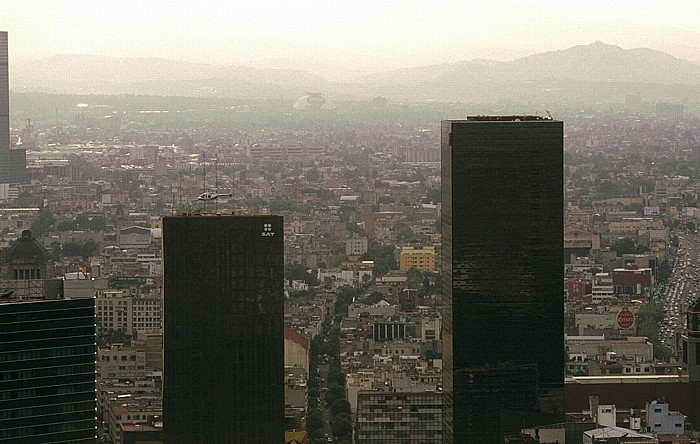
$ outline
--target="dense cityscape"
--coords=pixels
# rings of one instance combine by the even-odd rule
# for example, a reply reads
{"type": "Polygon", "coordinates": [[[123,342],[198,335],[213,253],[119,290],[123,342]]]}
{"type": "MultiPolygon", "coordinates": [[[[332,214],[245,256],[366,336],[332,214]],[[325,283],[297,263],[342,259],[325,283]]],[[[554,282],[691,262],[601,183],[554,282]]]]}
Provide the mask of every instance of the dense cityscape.
{"type": "Polygon", "coordinates": [[[116,94],[64,94],[8,89],[8,33],[0,32],[0,250],[0,443],[272,443],[654,443],[691,444],[700,439],[700,105],[632,91],[616,102],[538,104],[405,101],[377,96],[366,100],[337,100],[317,91],[291,98],[242,99],[116,94]]]}

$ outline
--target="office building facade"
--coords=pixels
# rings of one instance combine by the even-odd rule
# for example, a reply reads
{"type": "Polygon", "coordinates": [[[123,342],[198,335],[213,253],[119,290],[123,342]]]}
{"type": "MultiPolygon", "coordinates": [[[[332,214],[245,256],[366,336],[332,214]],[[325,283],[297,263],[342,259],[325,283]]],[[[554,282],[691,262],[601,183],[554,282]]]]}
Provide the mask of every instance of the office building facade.
{"type": "Polygon", "coordinates": [[[95,374],[96,348],[94,299],[11,301],[5,298],[0,301],[0,443],[94,443],[96,436],[96,410],[95,374]]]}
{"type": "Polygon", "coordinates": [[[355,427],[355,444],[429,444],[442,442],[442,393],[434,391],[406,392],[380,391],[360,391],[357,396],[357,415],[355,427]]]}
{"type": "Polygon", "coordinates": [[[164,299],[164,335],[163,416],[165,441],[169,443],[224,443],[235,442],[282,443],[284,438],[284,351],[283,288],[284,272],[283,249],[283,219],[279,216],[203,216],[172,216],[163,219],[164,299]]]}
{"type": "Polygon", "coordinates": [[[442,233],[443,325],[444,443],[501,443],[506,435],[518,433],[521,428],[563,421],[564,344],[563,335],[563,122],[535,116],[476,117],[442,122],[442,233]]]}

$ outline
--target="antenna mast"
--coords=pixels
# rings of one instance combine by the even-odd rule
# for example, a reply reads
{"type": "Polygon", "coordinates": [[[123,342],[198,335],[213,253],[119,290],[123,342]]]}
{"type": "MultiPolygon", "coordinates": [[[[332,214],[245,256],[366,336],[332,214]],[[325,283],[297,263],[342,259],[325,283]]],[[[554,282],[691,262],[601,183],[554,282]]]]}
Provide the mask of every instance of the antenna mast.
{"type": "MultiPolygon", "coordinates": [[[[203,159],[203,193],[206,193],[207,189],[206,188],[206,153],[202,153],[203,159]]],[[[204,200],[203,203],[203,210],[205,214],[206,212],[206,200],[204,200]]]]}

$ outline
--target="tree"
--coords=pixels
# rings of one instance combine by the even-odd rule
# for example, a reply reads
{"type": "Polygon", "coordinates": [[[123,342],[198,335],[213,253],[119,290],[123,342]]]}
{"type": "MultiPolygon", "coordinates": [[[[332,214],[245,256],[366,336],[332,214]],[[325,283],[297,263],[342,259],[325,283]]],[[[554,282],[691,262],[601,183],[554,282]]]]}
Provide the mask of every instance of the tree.
{"type": "Polygon", "coordinates": [[[404,224],[399,224],[395,227],[394,232],[397,240],[402,241],[406,241],[410,240],[414,238],[414,233],[408,225],[404,224]]]}
{"type": "Polygon", "coordinates": [[[325,441],[326,439],[324,435],[324,429],[322,428],[318,428],[320,429],[316,429],[309,431],[309,439],[313,441],[311,442],[316,442],[316,440],[321,439],[325,441]]]}
{"type": "Polygon", "coordinates": [[[313,168],[308,170],[305,174],[306,180],[309,182],[317,182],[320,178],[320,172],[315,168],[313,168]]]}
{"type": "Polygon", "coordinates": [[[63,245],[62,250],[62,255],[70,257],[81,257],[85,259],[94,254],[98,249],[97,244],[93,241],[89,240],[83,243],[69,242],[63,245]]]}
{"type": "Polygon", "coordinates": [[[368,305],[372,305],[377,303],[385,298],[384,294],[380,292],[376,291],[374,291],[370,293],[371,294],[365,296],[362,300],[362,302],[368,305]]]}
{"type": "Polygon", "coordinates": [[[65,219],[58,223],[57,222],[56,229],[59,231],[71,231],[76,229],[76,224],[74,220],[70,219],[65,219]]]}
{"type": "Polygon", "coordinates": [[[347,255],[346,255],[342,252],[337,252],[333,254],[333,255],[329,260],[329,266],[332,268],[338,267],[344,262],[348,260],[347,255]]]}
{"type": "Polygon", "coordinates": [[[396,268],[396,262],[394,252],[394,247],[390,245],[381,245],[371,239],[368,246],[368,252],[361,256],[361,260],[370,260],[374,261],[373,274],[375,278],[383,275],[389,271],[396,268]]]}
{"type": "Polygon", "coordinates": [[[55,222],[55,218],[51,211],[50,211],[48,207],[43,207],[39,212],[36,219],[32,225],[31,230],[34,237],[43,237],[47,233],[50,228],[55,222]]]}
{"type": "Polygon", "coordinates": [[[423,282],[423,275],[421,271],[414,267],[406,271],[407,283],[408,288],[414,289],[418,290],[423,282]]]}
{"type": "Polygon", "coordinates": [[[441,190],[438,188],[432,188],[427,190],[426,195],[426,200],[429,204],[430,203],[436,204],[441,202],[441,190]]]}
{"type": "Polygon", "coordinates": [[[26,191],[22,191],[22,192],[18,194],[18,198],[16,199],[14,203],[19,207],[29,207],[33,205],[33,200],[34,202],[33,196],[30,192],[26,191]]]}
{"type": "Polygon", "coordinates": [[[131,342],[131,336],[120,330],[109,329],[108,331],[99,333],[97,336],[97,340],[98,346],[106,346],[111,344],[120,343],[128,346],[131,342]]]}
{"type": "Polygon", "coordinates": [[[631,254],[637,251],[635,243],[633,239],[629,238],[623,238],[614,241],[611,245],[611,250],[616,251],[617,255],[620,256],[624,254],[631,254]]]}
{"type": "Polygon", "coordinates": [[[300,280],[305,282],[310,285],[316,285],[316,276],[312,273],[302,264],[296,263],[286,265],[285,274],[287,280],[300,280]]]}
{"type": "Polygon", "coordinates": [[[312,410],[307,417],[307,428],[309,431],[313,430],[322,429],[324,425],[324,420],[323,415],[320,410],[312,410]]]}
{"type": "Polygon", "coordinates": [[[672,270],[670,265],[668,261],[664,260],[659,264],[658,271],[658,282],[663,283],[667,282],[672,273],[672,270]]]}
{"type": "Polygon", "coordinates": [[[347,399],[342,398],[335,401],[330,405],[330,409],[331,413],[334,417],[341,413],[345,413],[350,414],[350,404],[347,399]]]}
{"type": "Polygon", "coordinates": [[[327,405],[331,405],[336,400],[345,398],[345,390],[344,386],[342,386],[336,383],[332,383],[328,385],[328,389],[325,396],[325,400],[327,405]]]}
{"type": "Polygon", "coordinates": [[[351,436],[352,430],[352,424],[350,416],[348,413],[340,413],[334,417],[331,421],[331,426],[334,436],[338,438],[348,437],[351,436]]]}
{"type": "Polygon", "coordinates": [[[644,304],[640,307],[637,317],[637,336],[646,336],[653,345],[653,350],[655,359],[668,360],[671,354],[670,350],[663,345],[659,340],[658,325],[664,318],[664,310],[663,306],[652,302],[644,304]]]}
{"type": "Polygon", "coordinates": [[[343,372],[339,368],[335,368],[331,371],[329,371],[327,379],[328,383],[335,383],[340,385],[344,385],[345,383],[345,376],[343,372]]]}

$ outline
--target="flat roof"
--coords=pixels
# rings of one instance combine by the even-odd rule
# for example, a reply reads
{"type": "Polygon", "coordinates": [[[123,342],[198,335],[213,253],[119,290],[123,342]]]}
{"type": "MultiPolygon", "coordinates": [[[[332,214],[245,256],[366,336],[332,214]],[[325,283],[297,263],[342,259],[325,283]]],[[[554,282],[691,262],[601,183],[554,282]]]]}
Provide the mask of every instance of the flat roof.
{"type": "Polygon", "coordinates": [[[610,384],[633,383],[668,383],[687,382],[687,376],[671,375],[633,375],[627,376],[615,375],[613,376],[570,376],[565,379],[565,383],[584,384],[610,384]]]}
{"type": "Polygon", "coordinates": [[[500,115],[496,116],[492,115],[474,115],[470,116],[467,116],[466,121],[504,121],[508,122],[515,121],[553,121],[554,119],[548,116],[548,117],[533,115],[500,115]]]}

